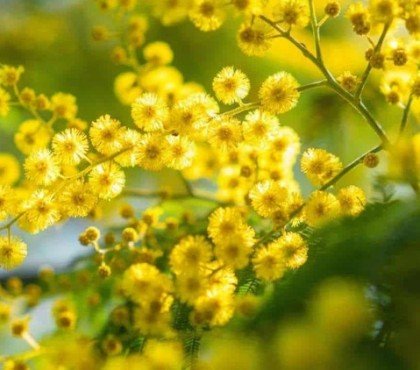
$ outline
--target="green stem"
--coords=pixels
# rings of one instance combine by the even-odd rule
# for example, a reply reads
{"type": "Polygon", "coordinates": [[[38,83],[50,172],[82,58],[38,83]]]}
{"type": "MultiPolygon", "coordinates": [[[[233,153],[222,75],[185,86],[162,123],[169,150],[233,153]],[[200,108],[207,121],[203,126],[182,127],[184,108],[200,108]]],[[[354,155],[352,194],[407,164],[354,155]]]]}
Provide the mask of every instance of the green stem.
{"type": "MultiPolygon", "coordinates": [[[[364,72],[362,76],[361,81],[355,93],[355,99],[360,100],[361,95],[366,84],[370,73],[372,69],[372,66],[369,60],[368,63],[364,72]]],[[[373,53],[373,55],[377,54],[380,50],[382,46],[390,26],[390,23],[386,23],[384,26],[383,30],[378,41],[378,42],[374,48],[373,53]]]]}
{"type": "Polygon", "coordinates": [[[310,15],[311,21],[312,30],[315,43],[316,56],[318,60],[322,62],[323,63],[322,53],[320,41],[320,35],[319,28],[315,12],[313,0],[309,0],[310,15]]]}
{"type": "Polygon", "coordinates": [[[302,92],[310,89],[320,87],[329,85],[327,80],[320,80],[322,81],[318,81],[304,85],[299,86],[297,89],[300,92],[302,92]]]}
{"type": "Polygon", "coordinates": [[[399,141],[406,127],[410,110],[413,100],[413,94],[411,94],[404,109],[399,130],[399,134],[398,137],[397,142],[399,141]]]}

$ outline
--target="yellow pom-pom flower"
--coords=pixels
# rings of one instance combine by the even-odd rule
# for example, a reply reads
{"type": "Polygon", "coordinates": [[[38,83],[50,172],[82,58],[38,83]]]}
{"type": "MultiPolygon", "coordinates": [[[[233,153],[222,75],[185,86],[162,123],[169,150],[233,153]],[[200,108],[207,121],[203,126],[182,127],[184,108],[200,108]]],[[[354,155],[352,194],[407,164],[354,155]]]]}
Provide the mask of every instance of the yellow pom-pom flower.
{"type": "Polygon", "coordinates": [[[22,153],[27,155],[36,150],[44,148],[48,145],[51,139],[51,134],[49,129],[42,123],[40,121],[31,119],[32,120],[27,120],[22,123],[15,134],[14,139],[15,143],[17,147],[22,153]]]}
{"type": "Polygon", "coordinates": [[[162,169],[168,162],[169,158],[169,151],[164,138],[162,135],[156,135],[146,134],[145,136],[144,134],[136,147],[136,153],[138,161],[138,165],[142,168],[153,171],[158,171],[162,169]]]}
{"type": "Polygon", "coordinates": [[[62,192],[59,196],[59,200],[65,212],[68,216],[75,217],[84,217],[93,209],[97,202],[98,198],[93,191],[92,187],[89,183],[85,183],[81,180],[77,180],[68,185],[62,192]]]}
{"type": "Polygon", "coordinates": [[[156,66],[170,64],[173,59],[173,53],[169,45],[165,42],[157,41],[159,42],[154,42],[149,44],[144,47],[143,52],[144,57],[146,61],[156,66]]]}
{"type": "Polygon", "coordinates": [[[189,17],[196,27],[203,31],[213,31],[219,28],[223,23],[225,16],[224,3],[220,0],[194,0],[192,7],[189,13],[189,17]]]}
{"type": "Polygon", "coordinates": [[[165,122],[168,118],[168,109],[164,101],[159,98],[156,94],[152,93],[144,93],[133,103],[131,112],[134,122],[138,128],[142,129],[147,132],[158,131],[163,129],[165,122]]]}
{"type": "Polygon", "coordinates": [[[342,164],[339,158],[328,152],[322,149],[316,149],[310,148],[304,152],[301,161],[301,169],[303,173],[304,172],[314,186],[322,185],[329,181],[336,175],[337,175],[342,168],[342,164]]]}
{"type": "Polygon", "coordinates": [[[256,277],[265,281],[272,281],[280,279],[284,274],[286,267],[283,256],[283,254],[277,243],[274,242],[266,246],[259,248],[252,260],[253,268],[255,272],[256,277]]]}
{"type": "Polygon", "coordinates": [[[251,190],[249,194],[253,207],[258,214],[263,217],[271,217],[277,212],[282,210],[286,210],[288,205],[289,193],[287,189],[279,184],[279,183],[272,180],[267,180],[262,182],[257,183],[251,190]]]}
{"type": "Polygon", "coordinates": [[[304,208],[304,218],[307,223],[311,226],[318,226],[327,222],[331,220],[339,215],[340,208],[340,204],[337,199],[334,195],[324,191],[316,191],[311,194],[304,208]]]}
{"type": "Polygon", "coordinates": [[[51,98],[51,108],[57,117],[63,118],[69,120],[75,118],[78,108],[76,104],[76,99],[73,95],[69,94],[59,93],[55,93],[51,98]]]}
{"type": "Polygon", "coordinates": [[[50,185],[58,178],[60,171],[58,164],[51,151],[47,149],[41,149],[29,155],[25,161],[24,165],[26,178],[33,183],[39,185],[50,185]]]}
{"type": "Polygon", "coordinates": [[[0,153],[0,185],[11,185],[15,183],[19,179],[20,175],[20,168],[18,160],[13,155],[6,153],[0,153]]]}
{"type": "Polygon", "coordinates": [[[340,189],[338,193],[337,198],[340,204],[341,211],[344,215],[348,215],[355,216],[359,214],[364,210],[366,203],[366,195],[362,189],[353,185],[340,189]]]}
{"type": "Polygon", "coordinates": [[[0,268],[9,270],[14,268],[22,264],[27,254],[27,245],[17,237],[11,236],[10,238],[7,236],[0,236],[0,268]]]}
{"type": "Polygon", "coordinates": [[[171,251],[169,263],[170,263],[171,269],[174,273],[179,274],[186,270],[199,269],[209,262],[212,256],[212,245],[202,236],[187,236],[180,241],[171,251]]]}
{"type": "Polygon", "coordinates": [[[79,130],[74,128],[69,128],[60,133],[56,134],[53,138],[52,143],[53,152],[55,157],[59,159],[59,161],[65,164],[74,165],[78,164],[85,156],[87,152],[88,148],[88,142],[85,134],[79,130]]]}
{"type": "Polygon", "coordinates": [[[310,13],[308,3],[304,0],[281,0],[277,1],[273,1],[272,11],[273,15],[278,22],[287,29],[289,29],[292,27],[305,27],[309,23],[309,19],[310,13]]]}
{"type": "Polygon", "coordinates": [[[285,264],[288,268],[296,269],[305,263],[307,259],[308,248],[304,240],[298,233],[290,232],[285,232],[280,238],[275,241],[279,248],[283,256],[283,260],[285,264]]]}
{"type": "Polygon", "coordinates": [[[174,169],[179,170],[189,167],[192,163],[193,159],[195,155],[195,143],[186,137],[176,136],[170,135],[166,137],[166,139],[169,145],[168,152],[168,161],[167,166],[174,169]]]}
{"type": "Polygon", "coordinates": [[[216,149],[224,151],[235,148],[239,144],[242,139],[242,128],[239,120],[235,118],[221,118],[223,119],[212,120],[210,123],[209,132],[209,136],[208,140],[212,147],[216,149]]]}
{"type": "Polygon", "coordinates": [[[252,22],[245,22],[241,25],[237,34],[237,41],[240,48],[244,54],[251,56],[261,56],[265,54],[272,45],[272,39],[269,38],[272,33],[272,28],[264,22],[258,18],[254,18],[252,22]]]}
{"type": "Polygon", "coordinates": [[[257,147],[262,148],[266,147],[269,141],[274,138],[279,128],[279,122],[276,117],[266,112],[261,112],[260,110],[256,110],[247,114],[244,121],[242,125],[243,129],[243,135],[246,143],[257,147]]]}
{"type": "Polygon", "coordinates": [[[96,166],[90,173],[89,178],[89,183],[94,191],[100,198],[109,200],[115,197],[120,194],[125,184],[125,174],[116,163],[111,162],[96,166]]]}
{"type": "Polygon", "coordinates": [[[259,95],[261,102],[262,109],[274,114],[283,113],[289,111],[297,104],[300,94],[298,90],[298,83],[292,75],[286,72],[279,72],[267,78],[263,83],[259,91],[259,95]]]}
{"type": "Polygon", "coordinates": [[[217,74],[213,81],[213,89],[215,93],[218,100],[228,105],[238,103],[248,95],[250,87],[250,83],[248,78],[241,70],[236,70],[232,67],[225,67],[217,74]]]}
{"type": "Polygon", "coordinates": [[[110,155],[119,151],[122,147],[121,141],[121,137],[123,133],[123,130],[119,121],[112,118],[108,115],[105,115],[100,117],[92,123],[89,133],[92,144],[99,153],[106,155],[110,155]]]}

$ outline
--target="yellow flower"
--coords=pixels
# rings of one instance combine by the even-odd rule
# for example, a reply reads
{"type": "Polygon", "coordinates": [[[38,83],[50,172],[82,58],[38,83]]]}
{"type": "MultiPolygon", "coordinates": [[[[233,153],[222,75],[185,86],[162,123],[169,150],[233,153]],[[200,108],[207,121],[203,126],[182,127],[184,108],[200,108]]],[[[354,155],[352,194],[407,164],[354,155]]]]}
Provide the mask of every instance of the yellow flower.
{"type": "Polygon", "coordinates": [[[370,14],[363,3],[358,2],[356,3],[352,3],[349,7],[346,15],[350,20],[353,25],[353,30],[358,34],[362,35],[367,34],[370,30],[371,26],[370,19],[370,14]]]}
{"type": "Polygon", "coordinates": [[[65,164],[74,165],[78,164],[85,156],[87,152],[88,148],[88,142],[85,134],[79,130],[74,128],[64,130],[63,132],[57,134],[53,137],[52,144],[54,155],[59,161],[65,164]]]}
{"type": "Polygon", "coordinates": [[[150,43],[144,47],[143,52],[144,57],[146,61],[156,66],[170,64],[173,59],[173,53],[170,47],[166,42],[161,42],[159,41],[157,42],[150,43]]]}
{"type": "Polygon", "coordinates": [[[237,208],[229,207],[224,208],[220,207],[210,215],[209,220],[208,226],[207,230],[209,235],[213,242],[217,244],[221,244],[235,232],[244,231],[248,226],[245,224],[243,216],[237,208]]]}
{"type": "Polygon", "coordinates": [[[13,236],[9,238],[8,236],[0,236],[0,267],[9,270],[15,268],[22,264],[27,254],[27,245],[22,241],[18,238],[13,236]]]}
{"type": "Polygon", "coordinates": [[[247,266],[249,262],[249,257],[252,251],[252,248],[255,242],[254,236],[255,234],[252,228],[248,227],[243,230],[235,232],[231,235],[224,241],[217,244],[214,251],[215,255],[219,261],[223,263],[223,265],[228,266],[234,269],[239,269],[243,268],[247,266]]]}
{"type": "Polygon", "coordinates": [[[13,202],[15,195],[13,189],[8,185],[4,185],[0,184],[0,221],[1,221],[7,218],[9,214],[13,211],[13,202]]]}
{"type": "Polygon", "coordinates": [[[124,173],[117,164],[113,162],[109,162],[97,166],[90,172],[89,177],[89,182],[95,194],[97,194],[100,198],[108,200],[114,198],[119,194],[120,194],[125,184],[125,175],[124,173]]]}
{"type": "Polygon", "coordinates": [[[94,193],[91,185],[80,180],[78,180],[71,183],[63,189],[63,190],[59,195],[59,202],[66,214],[71,217],[83,217],[87,216],[90,211],[94,208],[97,202],[98,198],[94,193]]]}
{"type": "Polygon", "coordinates": [[[300,95],[298,89],[297,91],[298,84],[293,76],[286,72],[279,72],[267,78],[263,83],[259,91],[259,96],[261,100],[262,109],[274,114],[283,113],[292,109],[297,103],[300,95]]]}
{"type": "Polygon", "coordinates": [[[190,6],[190,0],[179,0],[175,1],[169,0],[164,0],[153,4],[153,14],[159,18],[163,25],[168,26],[179,22],[183,20],[187,17],[190,6]]]}
{"type": "Polygon", "coordinates": [[[241,25],[237,34],[237,41],[240,48],[246,55],[255,56],[261,56],[265,54],[271,46],[272,41],[269,37],[272,32],[272,28],[264,22],[258,18],[257,18],[250,22],[245,22],[241,25]]]}
{"type": "Polygon", "coordinates": [[[249,194],[253,207],[258,214],[263,217],[271,217],[277,212],[282,211],[286,212],[286,210],[289,204],[289,194],[288,190],[277,182],[270,180],[265,181],[256,183],[256,184],[251,190],[249,194]]]}
{"type": "Polygon", "coordinates": [[[298,233],[290,232],[284,232],[281,237],[277,239],[274,243],[278,246],[283,256],[283,261],[286,267],[294,269],[298,268],[306,262],[308,249],[306,243],[303,239],[298,233]]]}
{"type": "Polygon", "coordinates": [[[169,135],[166,138],[169,145],[168,152],[168,161],[167,166],[174,169],[179,170],[189,167],[192,163],[195,153],[195,146],[194,142],[185,137],[169,135]]]}
{"type": "Polygon", "coordinates": [[[207,146],[201,145],[196,147],[196,153],[191,166],[183,170],[183,174],[189,179],[212,178],[219,167],[220,159],[213,154],[213,150],[207,146]]]}
{"type": "Polygon", "coordinates": [[[159,223],[159,218],[162,214],[163,213],[163,209],[161,207],[157,206],[156,207],[152,207],[148,208],[142,213],[141,220],[146,226],[150,227],[154,227],[158,225],[159,223]]]}
{"type": "Polygon", "coordinates": [[[50,195],[46,190],[36,190],[31,196],[28,201],[28,209],[19,221],[19,225],[29,232],[37,233],[49,227],[61,219],[61,214],[59,208],[52,195],[50,195]]]}
{"type": "Polygon", "coordinates": [[[132,106],[131,114],[134,121],[137,127],[146,131],[147,132],[156,131],[160,131],[163,129],[165,122],[168,118],[168,109],[166,105],[156,94],[152,93],[143,93],[140,97],[136,99],[132,106]]]}
{"type": "Polygon", "coordinates": [[[0,69],[0,84],[6,86],[13,86],[17,84],[18,83],[21,76],[25,69],[21,66],[15,67],[7,65],[3,65],[0,69]]]}
{"type": "Polygon", "coordinates": [[[78,108],[76,104],[76,99],[73,95],[69,94],[59,93],[55,93],[51,98],[51,108],[53,112],[57,115],[57,117],[63,118],[69,120],[74,119],[77,113],[78,108]]]}
{"type": "Polygon", "coordinates": [[[272,12],[275,19],[278,22],[282,25],[287,29],[289,29],[294,26],[299,27],[305,27],[309,22],[309,15],[310,15],[308,3],[304,0],[279,0],[272,2],[272,12]]]}
{"type": "Polygon", "coordinates": [[[138,165],[142,168],[153,171],[158,171],[162,169],[167,163],[169,159],[169,153],[168,148],[163,137],[160,135],[145,134],[147,135],[143,135],[136,147],[136,153],[138,160],[138,165]]]}
{"type": "Polygon", "coordinates": [[[203,31],[213,31],[217,29],[222,25],[225,18],[225,12],[223,8],[224,4],[221,0],[193,0],[193,4],[192,8],[189,13],[189,17],[196,27],[203,31]]]}
{"type": "Polygon", "coordinates": [[[396,0],[369,0],[369,11],[373,19],[378,22],[388,22],[392,20],[396,15],[397,17],[399,10],[400,12],[398,1],[396,0]]]}
{"type": "Polygon", "coordinates": [[[185,302],[189,304],[194,304],[196,300],[206,292],[209,287],[209,283],[206,272],[202,270],[194,270],[186,269],[177,275],[176,282],[177,294],[182,302],[185,302]]]}
{"type": "Polygon", "coordinates": [[[246,15],[259,15],[262,13],[263,9],[263,5],[264,1],[260,0],[232,0],[232,4],[237,11],[242,13],[246,15]]]}
{"type": "Polygon", "coordinates": [[[172,288],[171,281],[154,266],[147,263],[138,263],[133,265],[132,265],[124,272],[121,285],[124,294],[133,301],[140,304],[160,298],[164,293],[168,293],[172,288]]]}
{"type": "Polygon", "coordinates": [[[0,116],[6,117],[9,112],[10,108],[9,104],[10,98],[10,94],[5,90],[1,88],[0,89],[0,116]]]}
{"type": "Polygon", "coordinates": [[[342,168],[342,164],[339,158],[328,152],[322,149],[318,149],[310,148],[305,151],[301,159],[301,169],[303,173],[304,172],[314,186],[322,185],[331,180],[334,176],[338,174],[342,168]]]}
{"type": "Polygon", "coordinates": [[[60,173],[59,167],[51,151],[47,149],[40,149],[40,150],[33,152],[26,158],[24,166],[26,178],[31,182],[37,185],[44,185],[46,186],[52,184],[58,177],[60,173]]]}
{"type": "Polygon", "coordinates": [[[243,129],[243,134],[245,142],[255,147],[261,148],[265,148],[270,140],[273,139],[278,131],[279,126],[279,122],[276,117],[266,112],[262,112],[259,110],[255,110],[255,111],[248,113],[245,118],[242,125],[243,129]]]}
{"type": "Polygon", "coordinates": [[[0,185],[11,185],[15,183],[19,179],[20,175],[20,169],[18,160],[12,155],[7,153],[0,153],[0,185]]]}
{"type": "Polygon", "coordinates": [[[248,191],[253,184],[253,175],[256,169],[255,164],[251,163],[240,166],[238,165],[230,166],[226,166],[221,169],[218,175],[217,180],[218,189],[216,194],[217,198],[223,202],[234,203],[239,205],[243,205],[246,203],[248,191]]]}
{"type": "Polygon", "coordinates": [[[236,291],[238,280],[235,274],[234,270],[228,267],[224,267],[219,261],[212,261],[208,266],[212,271],[209,277],[209,282],[211,286],[208,290],[220,291],[228,294],[232,294],[236,291]]]}
{"type": "Polygon", "coordinates": [[[191,314],[192,323],[198,326],[222,326],[228,323],[232,317],[234,312],[234,305],[233,296],[229,293],[220,290],[214,289],[207,292],[206,295],[199,297],[194,304],[194,310],[191,314]]]}
{"type": "Polygon", "coordinates": [[[283,255],[278,245],[275,242],[260,248],[256,253],[252,260],[253,268],[255,272],[257,278],[266,281],[272,281],[280,279],[284,274],[286,267],[283,255]]]}
{"type": "Polygon", "coordinates": [[[227,118],[215,119],[210,122],[209,133],[208,135],[209,137],[208,141],[214,148],[220,150],[225,151],[236,147],[242,139],[242,129],[240,121],[235,118],[229,117],[225,117],[227,118]]]}
{"type": "Polygon", "coordinates": [[[138,160],[137,153],[135,147],[141,139],[141,134],[137,131],[132,129],[124,128],[121,135],[120,139],[122,148],[127,150],[123,153],[115,158],[116,162],[123,167],[133,167],[137,164],[138,160]]]}
{"type": "Polygon", "coordinates": [[[178,244],[174,246],[171,252],[169,262],[172,271],[176,274],[180,274],[187,270],[195,270],[203,268],[210,260],[212,256],[212,245],[202,236],[188,236],[180,240],[178,244]]]}
{"type": "Polygon", "coordinates": [[[138,75],[133,72],[125,72],[120,74],[115,78],[114,85],[114,90],[115,94],[122,104],[127,105],[131,105],[140,94],[141,94],[142,90],[140,86],[139,87],[138,75]]]}
{"type": "Polygon", "coordinates": [[[210,120],[213,117],[218,113],[219,109],[217,102],[210,96],[204,93],[195,93],[186,98],[176,103],[171,112],[171,119],[168,127],[181,135],[186,135],[193,138],[199,138],[204,136],[202,131],[207,127],[210,120]]]}
{"type": "Polygon", "coordinates": [[[294,130],[289,127],[283,127],[285,126],[279,128],[274,136],[270,141],[268,149],[269,156],[273,161],[277,162],[282,161],[286,165],[293,165],[298,154],[300,150],[300,138],[294,130]]]}
{"type": "Polygon", "coordinates": [[[340,189],[338,193],[337,198],[340,204],[342,214],[348,215],[355,216],[359,214],[363,211],[366,204],[366,197],[364,191],[358,187],[353,185],[340,189]]]}
{"type": "Polygon", "coordinates": [[[123,129],[121,128],[121,124],[118,120],[111,118],[108,114],[100,117],[92,123],[89,133],[92,144],[99,153],[106,155],[110,155],[115,153],[119,151],[122,147],[121,138],[123,134],[123,129]]]}
{"type": "Polygon", "coordinates": [[[311,226],[318,226],[324,223],[329,221],[338,215],[340,210],[340,204],[337,199],[334,195],[323,191],[314,191],[311,195],[306,204],[304,208],[304,220],[311,226]]]}
{"type": "Polygon", "coordinates": [[[217,98],[222,102],[228,105],[241,102],[244,98],[248,95],[250,87],[250,83],[248,77],[240,70],[236,70],[232,67],[225,67],[219,72],[213,80],[212,86],[217,98]]]}
{"type": "Polygon", "coordinates": [[[22,153],[27,155],[36,150],[44,148],[47,146],[51,139],[51,134],[49,129],[38,120],[25,120],[19,127],[18,131],[15,133],[14,140],[17,147],[22,153]]]}

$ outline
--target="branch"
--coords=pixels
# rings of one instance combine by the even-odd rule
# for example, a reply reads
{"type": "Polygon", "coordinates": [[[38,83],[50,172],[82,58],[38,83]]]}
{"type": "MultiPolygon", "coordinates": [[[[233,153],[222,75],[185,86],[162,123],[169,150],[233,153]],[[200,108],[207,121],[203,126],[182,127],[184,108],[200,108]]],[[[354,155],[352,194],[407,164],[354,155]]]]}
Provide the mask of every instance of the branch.
{"type": "MultiPolygon", "coordinates": [[[[356,100],[360,100],[360,97],[367,82],[370,73],[372,69],[372,65],[371,64],[368,60],[368,64],[362,76],[360,84],[357,89],[355,95],[356,100]]],[[[384,26],[383,30],[378,41],[378,42],[373,50],[373,55],[377,54],[380,50],[382,46],[390,26],[390,23],[386,23],[384,26]]]]}
{"type": "Polygon", "coordinates": [[[399,130],[399,134],[398,137],[397,142],[400,140],[403,133],[406,127],[410,110],[413,100],[413,94],[411,94],[404,109],[403,113],[399,130]]]}

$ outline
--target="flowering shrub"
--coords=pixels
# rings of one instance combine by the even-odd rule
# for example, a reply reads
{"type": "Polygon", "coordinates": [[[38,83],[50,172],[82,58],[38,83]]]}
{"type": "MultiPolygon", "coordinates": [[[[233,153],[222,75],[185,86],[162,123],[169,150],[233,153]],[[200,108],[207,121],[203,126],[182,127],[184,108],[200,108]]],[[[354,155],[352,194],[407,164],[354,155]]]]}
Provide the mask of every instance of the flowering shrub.
{"type": "MultiPolygon", "coordinates": [[[[409,134],[410,110],[420,95],[419,62],[420,7],[412,0],[379,0],[350,4],[344,12],[355,34],[369,41],[365,70],[359,77],[349,71],[335,76],[324,61],[321,35],[322,27],[341,14],[339,2],[326,1],[322,13],[311,0],[151,0],[145,5],[133,0],[96,0],[115,27],[93,26],[93,39],[113,43],[112,60],[127,69],[115,78],[115,93],[119,101],[131,109],[132,122],[123,123],[105,112],[90,124],[79,117],[75,96],[60,92],[48,96],[23,85],[25,77],[23,66],[0,65],[0,115],[7,117],[14,109],[24,109],[29,115],[13,135],[22,163],[12,154],[0,152],[0,267],[9,271],[22,264],[28,253],[36,253],[29,236],[76,217],[95,217],[103,203],[122,196],[154,199],[154,205],[142,211],[129,202],[118,210],[124,225],[102,230],[92,225],[73,237],[92,252],[62,273],[43,268],[30,284],[12,277],[0,293],[0,321],[9,323],[11,334],[27,342],[30,350],[1,357],[5,369],[121,369],[286,369],[363,368],[368,365],[380,369],[385,362],[371,360],[387,346],[393,332],[380,312],[383,285],[364,271],[370,266],[379,276],[382,266],[373,266],[384,257],[387,231],[398,230],[404,221],[416,226],[416,200],[409,206],[391,204],[386,196],[380,201],[369,200],[361,186],[336,186],[337,182],[356,166],[377,167],[381,150],[387,152],[389,167],[383,174],[390,181],[409,184],[413,199],[419,191],[420,155],[420,133],[409,134]],[[185,82],[182,73],[171,64],[175,55],[165,41],[145,41],[150,17],[155,17],[165,26],[189,20],[202,32],[214,31],[233,18],[242,20],[237,33],[237,44],[246,56],[264,56],[279,38],[290,42],[318,71],[322,79],[306,82],[286,71],[275,72],[257,87],[239,67],[226,66],[212,79],[212,93],[195,82],[185,82]],[[378,144],[347,164],[326,148],[309,148],[302,152],[299,132],[278,122],[282,114],[299,107],[300,96],[321,89],[329,89],[363,119],[377,137],[378,144]],[[364,101],[364,91],[373,68],[382,71],[379,89],[386,103],[402,110],[397,135],[387,133],[364,101]],[[171,188],[143,189],[126,187],[126,167],[153,173],[166,168],[185,185],[182,193],[171,188]],[[44,339],[30,333],[30,309],[53,296],[52,315],[58,330],[44,339]],[[313,186],[313,191],[304,197],[294,171],[298,159],[300,169],[313,186]],[[298,29],[309,28],[313,31],[313,48],[297,39],[298,29]],[[349,364],[347,349],[368,343],[349,364]],[[302,318],[281,322],[294,309],[302,318]],[[325,278],[342,275],[348,278],[321,279],[316,268],[321,267],[325,278]],[[370,227],[377,232],[377,239],[368,237],[370,227]],[[358,229],[360,234],[357,242],[351,238],[358,229]],[[326,261],[337,263],[343,270],[336,269],[326,261]],[[255,90],[256,100],[247,98],[255,90]]],[[[392,354],[402,361],[414,364],[419,357],[407,350],[392,354]]],[[[400,334],[398,345],[405,344],[412,333],[408,329],[400,334]]],[[[418,235],[407,235],[406,244],[418,243],[418,235]]],[[[411,316],[414,302],[406,303],[411,316]]]]}

